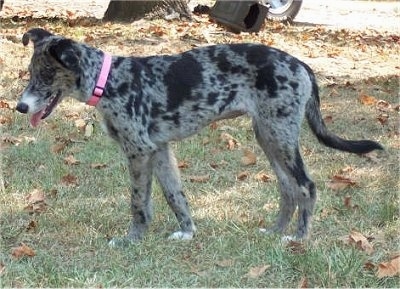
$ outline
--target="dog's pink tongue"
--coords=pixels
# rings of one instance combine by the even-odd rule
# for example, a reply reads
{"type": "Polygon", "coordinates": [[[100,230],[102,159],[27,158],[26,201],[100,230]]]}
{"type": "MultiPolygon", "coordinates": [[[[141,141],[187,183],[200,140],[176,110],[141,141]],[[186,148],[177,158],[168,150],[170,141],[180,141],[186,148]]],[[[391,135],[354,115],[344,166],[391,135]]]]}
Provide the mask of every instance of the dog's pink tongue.
{"type": "Polygon", "coordinates": [[[45,109],[44,109],[40,111],[36,113],[35,113],[31,116],[30,123],[33,127],[37,127],[45,111],[45,109]]]}

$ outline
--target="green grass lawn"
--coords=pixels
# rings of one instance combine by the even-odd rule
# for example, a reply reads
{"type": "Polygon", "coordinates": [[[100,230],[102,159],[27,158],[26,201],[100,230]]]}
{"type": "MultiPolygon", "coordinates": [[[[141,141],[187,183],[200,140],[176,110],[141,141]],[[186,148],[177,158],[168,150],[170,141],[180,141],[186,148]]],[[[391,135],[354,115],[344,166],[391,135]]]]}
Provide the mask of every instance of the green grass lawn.
{"type": "MultiPolygon", "coordinates": [[[[31,51],[16,42],[8,46],[15,62],[2,58],[5,64],[1,82],[2,119],[1,150],[3,187],[0,192],[0,287],[275,287],[398,287],[399,277],[377,278],[378,264],[389,261],[399,252],[399,189],[398,78],[392,76],[354,81],[339,80],[334,84],[326,84],[324,75],[320,75],[322,109],[331,130],[347,138],[364,138],[378,140],[386,150],[367,156],[350,155],[323,147],[304,125],[300,146],[310,174],[316,183],[319,195],[310,240],[303,243],[284,243],[279,236],[267,236],[260,233],[259,228],[271,225],[277,213],[279,198],[276,179],[254,138],[249,119],[244,117],[218,123],[203,130],[200,134],[173,145],[178,159],[182,164],[181,175],[198,230],[196,237],[191,241],[174,241],[166,239],[178,226],[156,182],[153,190],[154,220],[145,238],[139,243],[123,248],[110,248],[106,242],[112,237],[125,235],[129,222],[129,179],[124,160],[116,144],[107,137],[100,127],[99,117],[93,109],[67,99],[37,130],[29,127],[27,117],[15,112],[12,106],[27,82],[22,72],[26,71],[31,51]],[[365,252],[364,243],[350,244],[344,242],[354,230],[364,235],[373,251],[365,252]],[[332,190],[331,177],[340,175],[352,181],[353,185],[332,190]],[[243,149],[249,149],[257,155],[257,163],[249,166],[242,166],[243,149]],[[15,249],[23,244],[34,250],[35,256],[16,256],[15,249]],[[382,102],[366,105],[357,98],[362,94],[372,96],[382,102]],[[238,142],[229,150],[220,134],[228,134],[238,142]],[[34,200],[28,195],[36,191],[44,193],[34,200]],[[210,176],[203,182],[191,181],[205,175],[210,176]],[[265,174],[265,179],[256,178],[261,173],[265,174]]],[[[109,36],[97,40],[111,51],[131,32],[125,30],[113,38],[109,36]]],[[[68,33],[79,36],[86,27],[68,27],[68,33]]],[[[66,31],[67,27],[49,23],[51,29],[66,31]]],[[[18,31],[24,31],[23,24],[15,24],[18,31]]],[[[96,27],[90,29],[110,29],[114,27],[96,27]]]]}

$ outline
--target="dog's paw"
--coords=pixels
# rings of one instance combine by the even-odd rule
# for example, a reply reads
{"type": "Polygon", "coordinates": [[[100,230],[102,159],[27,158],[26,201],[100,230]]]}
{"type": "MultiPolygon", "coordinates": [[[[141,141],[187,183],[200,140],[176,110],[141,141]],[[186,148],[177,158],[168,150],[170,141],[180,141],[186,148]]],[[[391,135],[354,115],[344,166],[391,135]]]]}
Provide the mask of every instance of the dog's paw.
{"type": "Polygon", "coordinates": [[[194,233],[192,232],[188,232],[179,231],[175,232],[168,237],[168,239],[173,240],[192,240],[194,236],[194,233]]]}
{"type": "Polygon", "coordinates": [[[108,245],[112,248],[119,248],[126,247],[133,244],[137,243],[138,242],[131,239],[125,237],[121,237],[119,238],[112,238],[108,243],[108,245]]]}
{"type": "Polygon", "coordinates": [[[299,240],[296,236],[286,235],[287,236],[282,236],[281,238],[281,242],[285,244],[292,242],[298,242],[299,240]]]}

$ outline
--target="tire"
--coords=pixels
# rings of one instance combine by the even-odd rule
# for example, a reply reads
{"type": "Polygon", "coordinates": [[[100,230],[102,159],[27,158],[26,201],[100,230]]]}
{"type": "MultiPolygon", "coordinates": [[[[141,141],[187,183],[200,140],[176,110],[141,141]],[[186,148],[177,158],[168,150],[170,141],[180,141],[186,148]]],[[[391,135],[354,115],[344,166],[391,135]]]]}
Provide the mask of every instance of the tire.
{"type": "Polygon", "coordinates": [[[264,3],[270,6],[268,13],[266,18],[269,20],[283,22],[292,22],[298,13],[300,9],[302,4],[302,0],[275,0],[271,1],[267,0],[263,0],[264,3]],[[281,2],[282,6],[273,7],[273,2],[277,3],[281,2]]]}

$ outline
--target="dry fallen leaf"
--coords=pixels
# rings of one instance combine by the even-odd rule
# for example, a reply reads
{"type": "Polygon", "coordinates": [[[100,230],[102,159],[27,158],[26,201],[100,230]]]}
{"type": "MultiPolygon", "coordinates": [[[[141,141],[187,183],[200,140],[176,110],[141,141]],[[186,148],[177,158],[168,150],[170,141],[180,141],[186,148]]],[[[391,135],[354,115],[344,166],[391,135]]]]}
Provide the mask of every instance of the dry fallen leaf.
{"type": "Polygon", "coordinates": [[[186,169],[190,167],[189,163],[187,161],[183,160],[184,161],[179,161],[178,164],[178,168],[181,169],[186,169]]]}
{"type": "Polygon", "coordinates": [[[374,105],[378,101],[375,97],[361,93],[359,96],[359,98],[360,102],[364,105],[374,105]]]}
{"type": "Polygon", "coordinates": [[[84,137],[86,138],[90,138],[92,135],[93,134],[94,126],[93,122],[88,122],[85,127],[84,133],[84,137]]]}
{"type": "Polygon", "coordinates": [[[379,264],[378,265],[377,277],[380,278],[388,277],[399,276],[400,274],[400,255],[399,255],[387,262],[383,262],[379,264]]]}
{"type": "Polygon", "coordinates": [[[240,146],[239,142],[229,134],[225,132],[220,135],[220,139],[226,144],[226,148],[229,150],[234,150],[236,146],[240,146]]]}
{"type": "Polygon", "coordinates": [[[3,273],[5,272],[6,267],[4,263],[0,262],[0,276],[4,274],[3,273]]]}
{"type": "Polygon", "coordinates": [[[78,181],[76,176],[69,174],[66,175],[61,178],[62,185],[63,184],[67,186],[73,186],[73,187],[77,185],[77,181],[78,181]]]}
{"type": "Polygon", "coordinates": [[[43,191],[36,189],[35,189],[25,197],[28,203],[24,208],[24,210],[30,214],[36,213],[40,213],[44,212],[47,208],[47,205],[45,201],[45,195],[43,191]]]}
{"type": "Polygon", "coordinates": [[[287,243],[286,248],[293,254],[295,254],[300,255],[305,253],[306,252],[306,248],[304,243],[291,240],[287,243]]]}
{"type": "Polygon", "coordinates": [[[255,180],[262,182],[267,182],[271,180],[271,177],[267,174],[261,171],[262,172],[257,173],[254,177],[255,180]]]}
{"type": "Polygon", "coordinates": [[[248,150],[247,148],[243,150],[243,155],[241,159],[241,164],[245,166],[253,165],[256,164],[257,158],[256,154],[249,149],[248,150]]]}
{"type": "Polygon", "coordinates": [[[37,227],[38,223],[36,220],[31,220],[27,226],[26,229],[26,231],[35,231],[37,227]]]}
{"type": "Polygon", "coordinates": [[[189,180],[192,182],[202,183],[206,182],[210,179],[210,175],[200,175],[196,176],[189,176],[189,180]]]}
{"type": "Polygon", "coordinates": [[[309,288],[308,280],[307,277],[302,277],[302,279],[301,279],[297,288],[309,288]]]}
{"type": "Polygon", "coordinates": [[[224,260],[217,261],[216,264],[219,267],[224,267],[222,268],[228,267],[232,267],[235,263],[236,262],[232,259],[222,259],[224,260]]]}
{"type": "Polygon", "coordinates": [[[372,245],[364,235],[359,232],[353,230],[348,237],[344,239],[345,242],[349,244],[353,244],[359,249],[366,252],[367,254],[371,254],[374,250],[372,245]]]}
{"type": "Polygon", "coordinates": [[[102,163],[93,163],[89,166],[93,169],[102,169],[108,166],[106,165],[108,164],[102,163]]]}
{"type": "Polygon", "coordinates": [[[264,274],[267,269],[271,267],[271,265],[259,265],[261,266],[252,267],[246,275],[245,273],[245,277],[254,278],[258,278],[264,274]]]}
{"type": "Polygon", "coordinates": [[[21,243],[21,245],[17,247],[13,248],[11,254],[14,258],[19,259],[25,256],[31,257],[35,256],[35,253],[33,249],[23,243],[21,243]]]}
{"type": "Polygon", "coordinates": [[[80,161],[76,159],[73,155],[68,155],[68,156],[64,158],[64,163],[68,165],[76,165],[80,163],[80,161]]]}
{"type": "Polygon", "coordinates": [[[242,181],[248,178],[249,174],[247,171],[242,171],[244,172],[240,172],[237,176],[237,179],[241,181],[242,181]]]}
{"type": "Polygon", "coordinates": [[[352,187],[356,185],[356,182],[352,180],[349,178],[339,175],[334,175],[328,183],[327,186],[328,187],[333,190],[336,191],[340,191],[346,189],[344,188],[352,187]]]}

